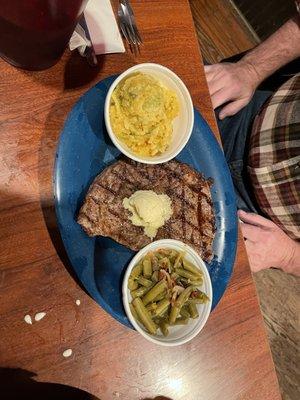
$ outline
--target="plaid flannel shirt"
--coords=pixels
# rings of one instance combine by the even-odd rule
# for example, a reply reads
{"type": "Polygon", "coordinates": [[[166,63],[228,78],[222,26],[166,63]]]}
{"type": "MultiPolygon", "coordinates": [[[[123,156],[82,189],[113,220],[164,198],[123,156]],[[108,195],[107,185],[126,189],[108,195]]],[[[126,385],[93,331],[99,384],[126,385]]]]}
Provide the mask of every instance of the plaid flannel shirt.
{"type": "Polygon", "coordinates": [[[300,74],[297,74],[278,89],[262,108],[260,112],[255,119],[250,140],[250,150],[248,160],[248,170],[257,202],[261,210],[293,239],[300,240],[300,74]]]}

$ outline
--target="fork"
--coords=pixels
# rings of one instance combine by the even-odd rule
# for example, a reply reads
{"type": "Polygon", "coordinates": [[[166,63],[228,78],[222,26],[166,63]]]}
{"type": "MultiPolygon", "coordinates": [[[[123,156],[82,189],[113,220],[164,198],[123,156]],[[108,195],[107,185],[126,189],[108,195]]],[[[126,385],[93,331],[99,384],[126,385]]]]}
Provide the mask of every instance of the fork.
{"type": "Polygon", "coordinates": [[[129,0],[119,0],[118,16],[118,20],[121,31],[126,41],[129,43],[131,51],[136,55],[140,50],[140,46],[143,42],[137,27],[135,20],[134,13],[129,0]]]}

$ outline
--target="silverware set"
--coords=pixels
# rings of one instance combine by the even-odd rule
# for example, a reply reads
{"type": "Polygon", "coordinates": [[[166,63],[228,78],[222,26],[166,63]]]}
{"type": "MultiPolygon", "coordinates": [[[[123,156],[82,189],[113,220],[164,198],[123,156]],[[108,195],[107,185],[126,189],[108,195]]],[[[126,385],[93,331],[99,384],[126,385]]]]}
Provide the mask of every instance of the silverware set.
{"type": "Polygon", "coordinates": [[[140,46],[143,42],[137,27],[135,19],[133,10],[129,1],[130,0],[119,0],[118,15],[118,23],[122,34],[125,39],[128,43],[132,52],[136,55],[140,52],[140,46]]]}

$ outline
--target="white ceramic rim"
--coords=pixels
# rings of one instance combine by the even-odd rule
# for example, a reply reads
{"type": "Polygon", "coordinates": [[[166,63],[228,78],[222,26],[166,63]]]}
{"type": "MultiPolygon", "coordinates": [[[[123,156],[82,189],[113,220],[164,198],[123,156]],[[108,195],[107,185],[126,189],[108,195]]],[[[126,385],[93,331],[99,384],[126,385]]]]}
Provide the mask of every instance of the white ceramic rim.
{"type": "Polygon", "coordinates": [[[152,342],[159,345],[171,347],[178,346],[188,342],[198,335],[205,325],[211,312],[212,300],[213,296],[211,280],[206,266],[204,262],[197,252],[189,246],[180,241],[172,239],[162,239],[153,242],[141,249],[132,259],[128,266],[123,279],[122,290],[122,298],[125,311],[128,318],[136,331],[140,333],[143,337],[152,342]],[[198,260],[206,282],[209,288],[208,293],[207,293],[210,299],[208,308],[203,317],[202,323],[193,330],[190,334],[186,334],[183,339],[177,339],[173,342],[164,342],[149,334],[141,328],[132,315],[129,305],[129,300],[128,295],[129,291],[127,286],[130,274],[137,261],[146,253],[152,249],[153,245],[158,245],[166,247],[171,243],[181,249],[186,249],[195,256],[198,260]]]}
{"type": "Polygon", "coordinates": [[[115,80],[110,87],[106,96],[104,108],[104,116],[106,128],[111,140],[116,147],[125,155],[129,158],[135,161],[146,164],[159,164],[167,162],[176,157],[183,149],[186,145],[191,136],[194,124],[194,112],[193,103],[189,91],[184,83],[178,76],[178,75],[168,68],[162,65],[155,63],[141,63],[129,68],[118,76],[115,80]],[[115,88],[122,79],[127,75],[133,72],[142,68],[151,68],[151,67],[159,69],[163,71],[167,71],[181,86],[186,95],[187,99],[187,105],[190,110],[191,108],[191,126],[189,131],[181,145],[174,153],[158,161],[149,159],[146,160],[128,152],[123,146],[121,142],[118,141],[111,127],[109,115],[109,106],[112,93],[115,88]]]}

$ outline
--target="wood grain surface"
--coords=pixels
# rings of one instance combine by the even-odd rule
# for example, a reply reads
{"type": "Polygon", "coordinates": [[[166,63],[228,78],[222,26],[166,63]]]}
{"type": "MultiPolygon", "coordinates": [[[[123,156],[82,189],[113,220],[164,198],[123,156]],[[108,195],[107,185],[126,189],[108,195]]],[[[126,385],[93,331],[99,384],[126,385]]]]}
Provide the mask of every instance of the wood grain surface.
{"type": "Polygon", "coordinates": [[[136,63],[148,61],[161,63],[173,69],[187,84],[195,104],[217,135],[217,131],[189,6],[186,0],[132,1],[138,23],[145,42],[140,56],[136,59],[129,53],[99,57],[99,69],[92,69],[78,55],[67,52],[56,66],[44,72],[28,72],[16,69],[0,60],[0,222],[0,367],[7,372],[9,368],[33,375],[37,381],[58,383],[83,389],[103,400],[120,399],[124,400],[149,399],[160,395],[175,400],[252,400],[275,400],[280,398],[275,372],[243,243],[240,238],[234,274],[226,294],[210,318],[203,332],[191,342],[177,348],[163,348],[147,342],[135,332],[121,325],[101,309],[82,289],[74,277],[59,239],[53,206],[52,176],[56,145],[66,116],[80,95],[98,81],[111,74],[120,72],[136,63]],[[40,321],[29,325],[24,322],[25,313],[33,315],[41,310],[48,314],[40,321]],[[65,359],[62,354],[68,347],[74,351],[71,357],[65,359]],[[75,304],[76,298],[81,300],[80,307],[75,304]]]}
{"type": "Polygon", "coordinates": [[[216,63],[227,58],[251,49],[259,43],[259,39],[247,22],[237,10],[232,0],[189,0],[190,5],[192,12],[198,38],[203,47],[201,48],[202,54],[206,62],[211,63],[216,63]]]}

